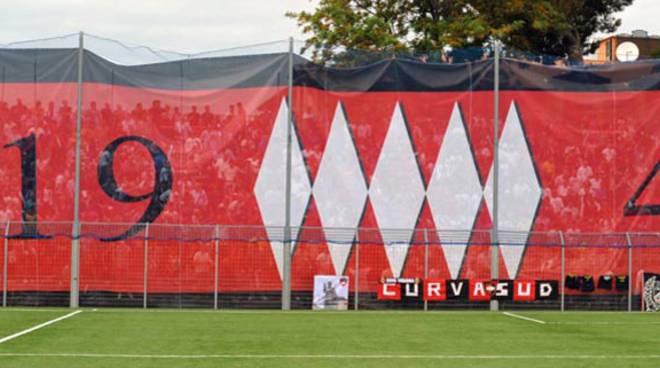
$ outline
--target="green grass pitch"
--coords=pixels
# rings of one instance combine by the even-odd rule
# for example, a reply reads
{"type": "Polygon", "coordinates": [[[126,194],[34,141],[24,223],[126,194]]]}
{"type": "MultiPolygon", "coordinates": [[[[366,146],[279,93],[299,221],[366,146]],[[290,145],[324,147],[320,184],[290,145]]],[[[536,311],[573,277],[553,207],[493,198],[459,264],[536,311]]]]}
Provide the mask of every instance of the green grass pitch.
{"type": "MultiPolygon", "coordinates": [[[[660,367],[660,314],[580,312],[514,312],[514,316],[496,312],[386,312],[239,311],[86,309],[78,314],[4,342],[0,343],[0,367],[22,368],[29,367],[265,367],[550,367],[660,367]]],[[[65,309],[0,309],[0,340],[32,327],[73,312],[65,309]]]]}

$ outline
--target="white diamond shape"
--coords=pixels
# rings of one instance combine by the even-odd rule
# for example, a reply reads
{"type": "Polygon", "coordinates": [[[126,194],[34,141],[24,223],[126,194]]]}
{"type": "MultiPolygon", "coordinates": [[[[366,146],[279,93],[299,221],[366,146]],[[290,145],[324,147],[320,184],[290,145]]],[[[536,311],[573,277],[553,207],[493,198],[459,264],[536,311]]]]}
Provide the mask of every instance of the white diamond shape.
{"type": "MultiPolygon", "coordinates": [[[[498,230],[503,231],[530,232],[542,194],[542,189],[539,182],[516,105],[512,101],[506,120],[499,145],[498,230]]],[[[525,246],[521,245],[504,245],[500,247],[510,278],[514,278],[517,274],[521,259],[525,246]]],[[[493,188],[493,168],[489,176],[485,190],[485,194],[489,211],[493,212],[493,188]]],[[[500,242],[506,242],[506,239],[499,239],[500,242]]]]}
{"type": "Polygon", "coordinates": [[[370,197],[385,246],[385,250],[394,276],[400,277],[407,254],[411,238],[416,225],[424,197],[424,186],[401,108],[397,102],[391,121],[373,176],[369,190],[370,197]],[[388,232],[387,229],[403,229],[396,233],[388,232]]]}
{"type": "MultiPolygon", "coordinates": [[[[285,217],[286,205],[285,201],[286,191],[286,143],[288,119],[288,107],[285,100],[283,99],[273,127],[257,179],[254,187],[254,191],[264,224],[269,237],[272,251],[281,278],[282,275],[283,251],[283,235],[281,227],[285,226],[285,217]]],[[[297,136],[292,130],[291,169],[291,214],[292,240],[297,238],[298,228],[301,224],[311,195],[311,186],[297,136]]],[[[296,246],[294,242],[292,249],[296,246]]]]}
{"type": "MultiPolygon", "coordinates": [[[[358,157],[344,112],[340,103],[338,103],[325,149],[314,185],[313,191],[323,228],[346,228],[355,229],[359,224],[360,218],[364,208],[367,196],[367,188],[358,157]]],[[[333,234],[332,239],[328,239],[328,246],[336,274],[343,273],[351,248],[350,244],[354,239],[354,231],[346,231],[333,234]]]]}
{"type": "Polygon", "coordinates": [[[458,103],[455,103],[427,191],[428,200],[435,224],[440,236],[444,253],[452,279],[458,278],[472,228],[483,196],[482,188],[467,133],[458,103]]]}

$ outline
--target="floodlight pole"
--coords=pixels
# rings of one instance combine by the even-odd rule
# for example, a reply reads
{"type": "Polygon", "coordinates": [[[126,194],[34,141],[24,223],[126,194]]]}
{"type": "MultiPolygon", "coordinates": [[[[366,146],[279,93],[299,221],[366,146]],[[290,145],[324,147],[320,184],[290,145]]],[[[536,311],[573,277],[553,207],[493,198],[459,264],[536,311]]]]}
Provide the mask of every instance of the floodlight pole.
{"type": "Polygon", "coordinates": [[[293,112],[293,37],[289,37],[288,67],[288,87],[287,91],[288,97],[288,110],[286,136],[286,166],[285,199],[285,219],[282,270],[282,310],[291,310],[291,247],[292,235],[291,226],[291,193],[292,187],[291,183],[292,167],[292,136],[293,112]]]}
{"type": "Polygon", "coordinates": [[[76,134],[75,149],[74,197],[74,219],[72,229],[70,280],[70,308],[79,308],[79,271],[80,249],[80,191],[81,131],[82,109],[83,79],[84,35],[82,31],[79,34],[78,61],[77,88],[76,134]]]}
{"type": "MultiPolygon", "coordinates": [[[[494,102],[493,125],[493,141],[494,145],[493,150],[493,191],[492,196],[493,200],[492,207],[492,228],[491,265],[491,279],[496,281],[499,277],[499,254],[498,231],[498,205],[499,183],[499,89],[500,77],[499,73],[500,63],[500,53],[501,45],[499,40],[495,40],[493,44],[494,48],[494,102]]],[[[490,311],[499,311],[499,304],[497,300],[490,300],[490,311]]]]}

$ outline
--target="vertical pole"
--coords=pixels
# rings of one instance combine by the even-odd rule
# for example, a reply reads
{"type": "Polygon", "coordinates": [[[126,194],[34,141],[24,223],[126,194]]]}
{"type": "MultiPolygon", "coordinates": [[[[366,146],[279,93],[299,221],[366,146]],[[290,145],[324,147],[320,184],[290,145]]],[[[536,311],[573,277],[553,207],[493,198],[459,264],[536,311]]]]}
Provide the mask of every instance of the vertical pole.
{"type": "Polygon", "coordinates": [[[634,283],[633,282],[633,248],[631,239],[630,234],[626,231],[626,239],[628,251],[628,311],[632,313],[632,295],[634,283]]]}
{"type": "Polygon", "coordinates": [[[560,281],[561,285],[560,296],[560,310],[563,312],[565,309],[565,242],[564,237],[562,232],[560,230],[559,234],[560,238],[561,252],[561,256],[560,264],[561,262],[560,281]]]}
{"type": "Polygon", "coordinates": [[[283,276],[282,299],[282,310],[289,310],[291,307],[291,242],[292,238],[291,223],[291,192],[292,156],[292,136],[293,114],[293,37],[290,37],[289,42],[288,75],[288,114],[286,136],[286,168],[285,201],[285,222],[284,233],[283,256],[283,276]]]}
{"type": "Polygon", "coordinates": [[[0,101],[5,101],[5,92],[6,70],[4,66],[2,68],[2,87],[0,101]]]}
{"type": "MultiPolygon", "coordinates": [[[[424,255],[424,282],[426,281],[428,277],[429,261],[429,248],[428,229],[425,228],[423,233],[424,237],[424,246],[425,250],[424,255]]],[[[427,311],[428,309],[428,302],[425,297],[424,300],[424,310],[427,311]]]]}
{"type": "Polygon", "coordinates": [[[80,191],[81,131],[82,109],[83,105],[82,101],[83,87],[82,89],[83,77],[84,37],[82,30],[79,34],[78,61],[77,88],[76,134],[75,147],[75,162],[74,185],[74,219],[72,232],[71,255],[70,295],[70,308],[77,308],[79,305],[79,268],[80,246],[80,218],[79,214],[80,200],[80,191]]]}
{"type": "MultiPolygon", "coordinates": [[[[493,150],[494,154],[493,173],[493,191],[492,195],[493,201],[492,206],[493,210],[492,217],[492,237],[491,258],[491,279],[496,281],[499,277],[499,254],[498,231],[498,205],[499,183],[499,88],[500,48],[501,46],[499,40],[494,41],[494,104],[493,127],[493,141],[494,145],[493,150]]],[[[490,300],[490,310],[495,311],[499,310],[499,305],[497,300],[490,300]]]]}
{"type": "Polygon", "coordinates": [[[149,223],[146,223],[145,227],[144,242],[144,254],[143,277],[143,308],[147,309],[148,274],[148,248],[149,240],[148,242],[149,236],[149,223]]]}
{"type": "Polygon", "coordinates": [[[219,235],[220,237],[219,229],[219,225],[216,225],[215,229],[214,250],[214,309],[218,309],[218,291],[219,269],[219,235]]]}
{"type": "Polygon", "coordinates": [[[359,249],[360,245],[359,236],[359,226],[356,230],[355,239],[356,248],[355,261],[355,269],[354,304],[354,309],[357,310],[359,309],[359,269],[360,265],[359,260],[359,249]]]}
{"type": "Polygon", "coordinates": [[[3,283],[2,304],[3,308],[7,306],[7,295],[8,279],[7,281],[8,273],[8,248],[10,223],[7,222],[4,234],[3,258],[3,268],[2,275],[3,283]]]}

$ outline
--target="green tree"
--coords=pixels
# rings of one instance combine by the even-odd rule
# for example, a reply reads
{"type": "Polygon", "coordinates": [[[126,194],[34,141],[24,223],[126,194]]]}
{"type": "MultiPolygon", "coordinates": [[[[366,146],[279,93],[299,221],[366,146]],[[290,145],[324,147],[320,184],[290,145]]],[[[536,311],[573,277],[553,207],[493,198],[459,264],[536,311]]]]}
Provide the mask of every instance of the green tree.
{"type": "MultiPolygon", "coordinates": [[[[563,56],[582,61],[582,55],[595,51],[598,45],[596,41],[591,40],[591,36],[596,33],[611,33],[616,31],[621,24],[621,20],[615,17],[616,13],[621,11],[626,7],[632,4],[634,0],[554,0],[550,2],[555,12],[558,16],[559,24],[551,28],[551,39],[555,41],[549,43],[547,48],[539,48],[539,51],[563,56]]],[[[539,41],[542,35],[535,34],[534,38],[539,41]]]]}
{"type": "Polygon", "coordinates": [[[313,48],[314,58],[326,60],[340,53],[346,49],[367,51],[408,51],[410,46],[406,39],[411,30],[412,19],[408,18],[414,13],[409,1],[389,0],[370,1],[366,0],[321,0],[314,12],[288,12],[287,16],[296,18],[304,33],[309,34],[305,48],[313,48]]]}
{"type": "Polygon", "coordinates": [[[548,54],[582,60],[582,54],[592,52],[596,46],[590,39],[594,33],[615,31],[621,23],[614,15],[635,0],[321,0],[313,12],[288,12],[287,16],[295,18],[302,29],[309,37],[306,41],[306,48],[312,48],[315,59],[328,60],[347,50],[401,52],[427,52],[441,49],[446,46],[455,47],[486,46],[495,39],[503,41],[505,45],[522,51],[541,54],[548,54]]]}

